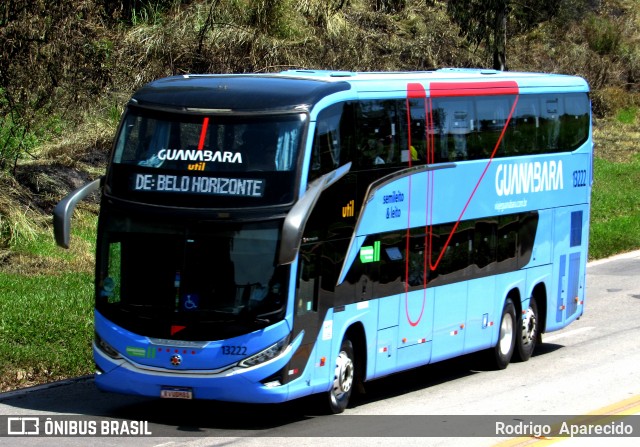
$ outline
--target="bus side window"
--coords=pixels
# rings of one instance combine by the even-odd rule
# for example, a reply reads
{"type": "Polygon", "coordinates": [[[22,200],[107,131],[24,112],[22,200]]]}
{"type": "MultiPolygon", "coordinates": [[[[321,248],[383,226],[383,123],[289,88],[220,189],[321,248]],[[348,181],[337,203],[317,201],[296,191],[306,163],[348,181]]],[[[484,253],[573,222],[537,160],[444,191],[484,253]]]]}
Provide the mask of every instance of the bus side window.
{"type": "Polygon", "coordinates": [[[313,249],[320,249],[319,245],[312,247],[302,247],[300,253],[298,269],[298,281],[296,307],[296,315],[303,315],[308,313],[317,311],[317,299],[319,291],[319,275],[318,256],[313,249]]]}
{"type": "Polygon", "coordinates": [[[555,152],[562,148],[558,146],[560,134],[560,125],[561,127],[560,117],[563,113],[563,101],[560,100],[559,95],[543,95],[541,103],[541,128],[542,139],[544,143],[544,147],[547,152],[555,152]]]}
{"type": "Polygon", "coordinates": [[[471,264],[473,249],[473,244],[474,238],[473,234],[474,230],[473,222],[467,222],[461,222],[452,237],[446,254],[449,258],[449,271],[454,272],[465,269],[471,264]]]}
{"type": "Polygon", "coordinates": [[[439,154],[438,161],[459,161],[469,159],[469,147],[470,139],[476,136],[477,126],[473,104],[470,100],[465,98],[459,99],[446,98],[434,100],[433,105],[434,123],[438,123],[440,132],[439,144],[436,144],[435,149],[439,154]]]}
{"type": "MultiPolygon", "coordinates": [[[[499,96],[494,97],[481,97],[476,100],[477,110],[477,127],[480,132],[479,137],[471,149],[472,153],[469,158],[477,159],[490,158],[500,139],[500,145],[496,152],[496,156],[506,156],[511,155],[506,143],[509,138],[509,133],[507,129],[501,141],[500,138],[507,122],[507,118],[515,97],[499,96]]],[[[510,127],[513,126],[513,121],[510,121],[510,127]]]]}
{"type": "Polygon", "coordinates": [[[479,269],[483,269],[496,261],[496,238],[497,222],[492,220],[485,221],[478,221],[475,223],[474,240],[474,247],[473,262],[479,269]]]}
{"type": "MultiPolygon", "coordinates": [[[[428,158],[427,155],[427,133],[434,134],[434,128],[433,124],[428,125],[426,118],[426,102],[424,98],[413,98],[408,101],[410,110],[410,122],[409,124],[411,136],[411,141],[410,154],[413,165],[426,163],[428,158]]],[[[406,143],[401,149],[406,150],[406,143]]],[[[406,111],[403,116],[407,116],[406,111]]]]}
{"type": "Polygon", "coordinates": [[[560,117],[561,126],[560,141],[559,145],[561,150],[575,150],[587,140],[589,131],[589,104],[588,97],[584,94],[570,94],[563,95],[564,103],[564,112],[560,117]]]}
{"type": "Polygon", "coordinates": [[[539,219],[538,213],[530,212],[523,216],[520,221],[518,236],[518,250],[519,268],[525,267],[522,263],[526,260],[530,259],[532,256],[539,219]]]}
{"type": "Polygon", "coordinates": [[[340,136],[338,129],[342,112],[342,103],[335,104],[321,111],[318,115],[318,119],[316,125],[316,133],[313,142],[313,147],[311,155],[311,168],[309,174],[310,181],[330,172],[339,166],[340,160],[340,136]]]}
{"type": "Polygon", "coordinates": [[[408,237],[409,237],[409,244],[408,261],[407,265],[408,271],[406,272],[409,286],[416,287],[416,286],[423,287],[426,285],[425,270],[427,270],[425,264],[428,261],[425,253],[427,236],[424,232],[422,228],[418,229],[413,229],[408,237]]]}
{"type": "Polygon", "coordinates": [[[518,235],[520,224],[518,215],[507,215],[499,217],[497,249],[497,262],[515,262],[517,257],[518,235]]]}
{"type": "Polygon", "coordinates": [[[367,100],[358,102],[356,115],[357,123],[357,139],[354,164],[358,170],[380,167],[398,166],[408,161],[408,154],[406,130],[406,109],[402,100],[367,100]]]}
{"type": "Polygon", "coordinates": [[[348,112],[351,108],[346,108],[344,103],[337,103],[321,111],[318,116],[312,151],[310,171],[309,172],[309,182],[335,169],[341,165],[341,160],[345,160],[345,154],[342,154],[342,144],[341,139],[346,130],[342,127],[348,127],[348,112]],[[347,109],[347,113],[343,117],[343,109],[347,109]]]}
{"type": "Polygon", "coordinates": [[[510,127],[508,151],[510,155],[536,154],[543,152],[542,142],[540,140],[540,110],[538,96],[530,96],[523,95],[519,99],[515,112],[511,120],[512,124],[510,127]]]}

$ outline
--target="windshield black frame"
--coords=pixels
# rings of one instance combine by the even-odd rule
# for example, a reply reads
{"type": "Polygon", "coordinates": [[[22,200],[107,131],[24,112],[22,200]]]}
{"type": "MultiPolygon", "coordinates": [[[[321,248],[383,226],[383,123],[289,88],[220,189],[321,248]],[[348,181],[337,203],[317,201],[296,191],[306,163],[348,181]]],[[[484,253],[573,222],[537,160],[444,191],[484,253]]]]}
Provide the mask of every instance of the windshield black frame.
{"type": "Polygon", "coordinates": [[[177,220],[162,222],[151,218],[101,214],[96,269],[96,310],[115,323],[134,333],[144,336],[185,340],[214,340],[227,338],[251,332],[283,320],[286,308],[290,267],[276,265],[281,235],[281,219],[244,223],[220,223],[177,220]]]}
{"type": "Polygon", "coordinates": [[[260,113],[222,113],[206,112],[194,113],[153,110],[130,105],[123,117],[112,155],[112,161],[108,170],[105,193],[109,196],[132,202],[173,207],[196,208],[239,208],[293,204],[299,188],[299,172],[302,161],[309,119],[308,114],[300,112],[260,113]]]}

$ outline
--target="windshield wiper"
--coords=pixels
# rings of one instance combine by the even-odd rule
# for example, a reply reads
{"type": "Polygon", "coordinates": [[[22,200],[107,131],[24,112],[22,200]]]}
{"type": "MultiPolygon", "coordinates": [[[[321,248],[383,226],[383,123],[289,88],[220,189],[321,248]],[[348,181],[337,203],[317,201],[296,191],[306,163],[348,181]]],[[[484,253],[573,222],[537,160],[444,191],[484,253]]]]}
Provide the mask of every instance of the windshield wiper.
{"type": "Polygon", "coordinates": [[[259,314],[255,309],[250,310],[246,308],[238,315],[243,322],[250,321],[254,324],[258,323],[265,324],[269,324],[273,323],[272,318],[277,316],[279,314],[284,310],[284,306],[282,306],[277,309],[273,311],[268,312],[259,314]]]}

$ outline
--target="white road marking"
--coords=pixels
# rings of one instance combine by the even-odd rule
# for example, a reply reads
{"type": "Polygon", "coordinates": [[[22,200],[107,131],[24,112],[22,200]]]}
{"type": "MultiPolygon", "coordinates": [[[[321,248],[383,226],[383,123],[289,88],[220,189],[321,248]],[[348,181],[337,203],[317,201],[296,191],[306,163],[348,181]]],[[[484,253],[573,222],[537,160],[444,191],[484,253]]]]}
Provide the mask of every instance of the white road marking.
{"type": "Polygon", "coordinates": [[[580,328],[548,336],[543,336],[543,342],[545,343],[555,341],[563,338],[570,337],[576,335],[593,330],[596,327],[584,327],[580,328]]]}

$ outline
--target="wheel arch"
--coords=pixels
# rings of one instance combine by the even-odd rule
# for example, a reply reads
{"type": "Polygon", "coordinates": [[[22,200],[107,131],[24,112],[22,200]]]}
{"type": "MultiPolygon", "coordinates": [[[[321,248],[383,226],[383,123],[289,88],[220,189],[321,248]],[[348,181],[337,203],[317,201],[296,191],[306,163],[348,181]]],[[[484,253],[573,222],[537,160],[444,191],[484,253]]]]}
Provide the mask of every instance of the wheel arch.
{"type": "Polygon", "coordinates": [[[514,305],[516,312],[516,318],[520,317],[522,314],[522,310],[521,293],[518,287],[514,287],[507,293],[502,306],[506,305],[505,304],[507,299],[511,299],[514,305]]]}
{"type": "Polygon", "coordinates": [[[547,318],[547,313],[548,303],[546,283],[540,282],[532,289],[531,297],[535,299],[538,309],[538,317],[540,321],[539,327],[540,327],[539,335],[544,332],[546,332],[547,318]]]}
{"type": "Polygon", "coordinates": [[[364,325],[359,320],[349,325],[342,339],[347,338],[352,342],[354,352],[356,368],[356,381],[362,383],[366,379],[367,356],[367,343],[364,325]]]}

